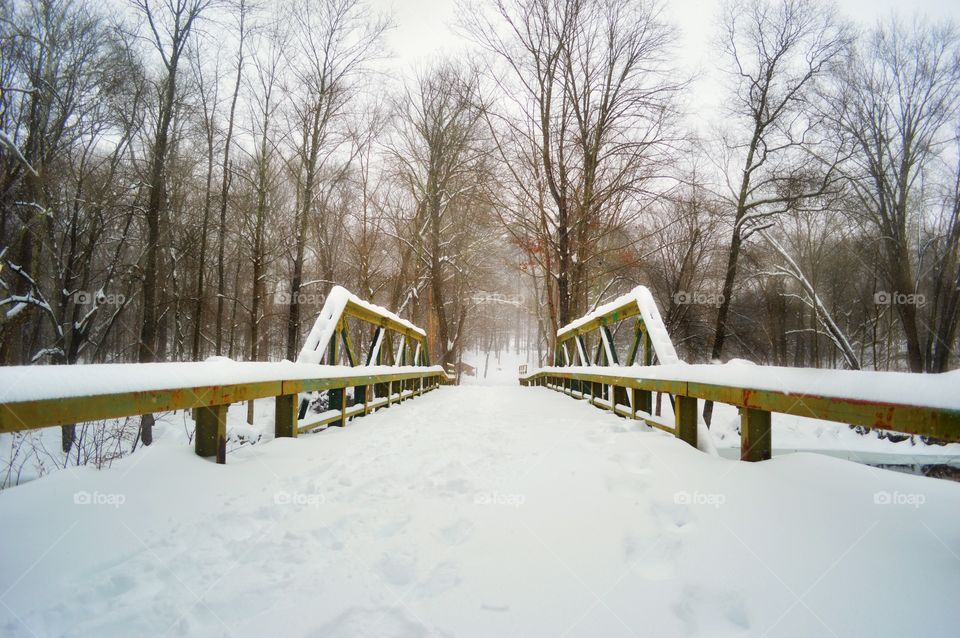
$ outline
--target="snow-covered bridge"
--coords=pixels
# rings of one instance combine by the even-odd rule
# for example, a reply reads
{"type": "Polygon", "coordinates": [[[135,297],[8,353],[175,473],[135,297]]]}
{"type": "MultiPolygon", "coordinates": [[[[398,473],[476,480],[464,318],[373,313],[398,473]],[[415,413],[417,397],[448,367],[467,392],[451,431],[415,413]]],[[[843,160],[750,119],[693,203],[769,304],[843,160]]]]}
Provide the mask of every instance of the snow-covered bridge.
{"type": "MultiPolygon", "coordinates": [[[[759,463],[739,463],[710,454],[714,437],[699,420],[698,398],[725,402],[713,425],[742,423],[745,454],[770,451],[771,414],[883,426],[955,439],[960,404],[957,373],[922,376],[789,370],[742,365],[690,366],[668,359],[672,345],[638,292],[560,331],[559,366],[531,371],[520,385],[452,386],[441,369],[429,366],[420,329],[343,292],[320,316],[298,363],[206,363],[0,369],[0,431],[183,408],[197,409],[196,452],[225,460],[231,430],[251,429],[259,443],[232,448],[227,466],[202,462],[188,448],[193,426],[187,412],[166,415],[158,441],[105,471],[71,468],[0,494],[0,633],[7,635],[262,635],[278,631],[291,636],[684,635],[952,635],[960,624],[954,593],[960,589],[960,485],[892,472],[813,454],[792,454],[759,463]],[[622,362],[609,329],[611,321],[635,320],[633,342],[622,362]],[[346,322],[351,316],[376,326],[362,361],[346,322]],[[297,396],[322,391],[325,413],[296,412],[297,396]],[[253,425],[244,425],[241,401],[257,399],[253,425]],[[322,427],[322,434],[293,438],[322,427]]],[[[826,422],[809,420],[800,427],[824,429],[826,422]]]]}
{"type": "Polygon", "coordinates": [[[895,473],[817,455],[798,453],[755,465],[710,457],[671,436],[541,388],[452,386],[315,436],[278,440],[234,450],[226,467],[198,461],[186,446],[169,436],[106,471],[71,469],[1,494],[0,633],[10,636],[286,635],[293,636],[689,635],[850,636],[953,635],[960,622],[955,596],[960,586],[960,491],[954,483],[895,473]]]}

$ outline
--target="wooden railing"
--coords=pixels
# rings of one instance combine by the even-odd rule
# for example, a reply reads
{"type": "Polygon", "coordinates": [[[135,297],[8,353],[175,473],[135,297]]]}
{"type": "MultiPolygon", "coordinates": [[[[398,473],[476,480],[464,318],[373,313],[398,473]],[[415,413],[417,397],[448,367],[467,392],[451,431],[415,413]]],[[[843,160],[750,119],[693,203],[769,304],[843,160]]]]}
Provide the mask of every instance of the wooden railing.
{"type": "Polygon", "coordinates": [[[410,398],[452,381],[439,366],[430,367],[425,332],[413,324],[336,286],[331,290],[295,363],[276,363],[217,361],[188,363],[120,364],[0,367],[0,433],[184,409],[195,411],[195,452],[201,456],[215,456],[218,463],[226,463],[226,411],[232,403],[248,402],[247,422],[253,423],[253,400],[275,397],[275,437],[287,437],[328,425],[343,426],[350,419],[410,398]],[[308,400],[296,401],[302,393],[327,392],[328,410],[314,419],[306,419],[308,400]],[[351,334],[351,327],[356,337],[364,336],[356,331],[371,330],[365,353],[351,334]]]}
{"type": "Polygon", "coordinates": [[[699,436],[709,433],[698,409],[697,401],[711,401],[736,406],[740,411],[741,459],[751,461],[769,459],[772,451],[771,413],[775,412],[932,437],[942,441],[960,441],[960,373],[917,375],[901,373],[825,370],[809,370],[747,365],[688,365],[680,361],[650,290],[640,285],[628,293],[557,330],[556,367],[520,373],[520,384],[547,386],[625,416],[642,420],[697,447],[699,436]],[[622,359],[617,351],[614,328],[626,320],[633,320],[631,345],[622,359]],[[672,424],[659,417],[660,398],[668,395],[675,415],[672,424]],[[653,394],[657,392],[657,410],[653,410],[653,394]]]}
{"type": "Polygon", "coordinates": [[[906,373],[843,371],[800,371],[783,368],[749,366],[747,375],[739,374],[741,380],[727,384],[711,381],[723,376],[725,366],[697,365],[676,365],[607,369],[601,367],[545,368],[520,377],[523,386],[544,386],[590,402],[623,416],[641,420],[654,427],[668,431],[694,446],[698,444],[699,401],[712,401],[737,407],[740,413],[742,461],[769,460],[772,450],[771,413],[780,413],[931,437],[946,442],[960,442],[960,378],[955,374],[933,375],[913,375],[906,373]],[[899,381],[903,391],[889,393],[888,400],[866,399],[842,395],[843,390],[874,386],[878,388],[896,387],[899,381]],[[663,393],[671,398],[675,420],[672,424],[653,414],[653,393],[663,393]],[[909,400],[911,382],[922,381],[927,387],[926,398],[909,400]],[[770,389],[763,377],[787,378],[781,389],[770,389]],[[817,383],[800,382],[790,385],[790,377],[805,377],[817,383]],[[827,388],[831,393],[809,391],[812,386],[827,388]]]}
{"type": "Polygon", "coordinates": [[[84,366],[33,366],[0,368],[0,385],[24,384],[48,389],[49,397],[21,400],[8,400],[0,403],[0,432],[4,433],[67,424],[177,410],[196,410],[195,452],[202,457],[215,456],[218,463],[226,463],[226,413],[230,404],[275,397],[275,437],[290,437],[326,425],[343,426],[350,419],[424,393],[448,381],[441,367],[402,367],[374,366],[353,368],[281,363],[190,363],[162,364],[112,364],[84,366]],[[330,410],[314,419],[298,424],[297,400],[300,393],[328,391],[330,410]],[[155,378],[170,379],[174,374],[189,379],[209,377],[211,383],[199,385],[156,382],[155,378]],[[112,379],[132,390],[106,391],[112,379]],[[349,399],[351,389],[364,389],[353,393],[354,401],[349,399]],[[93,379],[94,393],[86,391],[93,379]],[[96,383],[97,375],[104,376],[104,382],[96,383]],[[234,377],[236,382],[224,382],[234,377]]]}

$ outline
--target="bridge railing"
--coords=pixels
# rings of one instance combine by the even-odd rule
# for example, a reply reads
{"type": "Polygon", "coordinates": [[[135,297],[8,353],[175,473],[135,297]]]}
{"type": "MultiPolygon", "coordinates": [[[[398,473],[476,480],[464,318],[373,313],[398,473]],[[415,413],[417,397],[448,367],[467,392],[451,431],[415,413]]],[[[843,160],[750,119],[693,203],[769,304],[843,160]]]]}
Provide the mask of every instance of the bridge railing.
{"type": "Polygon", "coordinates": [[[960,377],[956,373],[923,375],[921,381],[926,388],[917,396],[917,375],[905,373],[828,370],[804,370],[771,367],[743,366],[679,365],[605,369],[598,367],[553,367],[536,370],[519,379],[524,386],[544,386],[590,402],[620,415],[641,420],[654,427],[670,432],[694,446],[698,446],[699,401],[712,401],[738,407],[740,414],[742,460],[755,461],[770,459],[772,450],[771,413],[780,413],[931,437],[948,442],[960,442],[960,377]],[[653,393],[664,393],[672,398],[674,423],[653,414],[653,393]],[[733,382],[723,380],[724,373],[738,378],[733,382]],[[858,390],[868,390],[865,395],[859,395],[858,390]]]}
{"type": "Polygon", "coordinates": [[[713,365],[690,365],[679,361],[649,291],[641,286],[632,292],[559,330],[557,361],[564,365],[542,368],[520,376],[520,385],[548,387],[671,433],[698,448],[710,434],[700,416],[698,400],[733,405],[740,411],[741,459],[751,461],[770,459],[772,452],[772,412],[925,436],[948,442],[960,442],[960,371],[938,374],[803,369],[739,364],[713,365]],[[636,316],[635,335],[624,365],[620,365],[610,328],[619,322],[636,316]],[[672,422],[659,416],[660,396],[668,396],[675,414],[672,422]],[[583,336],[591,331],[600,335],[592,358],[583,336]],[[653,394],[657,393],[658,409],[654,410],[653,394]],[[662,365],[650,365],[655,359],[662,365]]]}
{"type": "Polygon", "coordinates": [[[429,366],[423,331],[378,307],[360,301],[341,288],[324,306],[298,362],[237,362],[223,359],[191,363],[112,364],[0,367],[0,433],[178,410],[194,410],[196,425],[194,448],[199,456],[215,456],[218,464],[226,461],[226,414],[231,404],[269,398],[275,399],[274,429],[276,437],[295,437],[300,433],[330,425],[341,426],[353,418],[422,394],[450,381],[441,366],[429,366]],[[348,331],[348,315],[375,327],[366,365],[356,365],[360,358],[348,331]],[[302,393],[326,392],[329,410],[306,420],[306,401],[297,404],[302,393]],[[402,335],[398,351],[393,353],[389,331],[402,335]],[[349,365],[339,365],[341,339],[349,365]],[[326,356],[333,364],[319,364],[326,356]]]}

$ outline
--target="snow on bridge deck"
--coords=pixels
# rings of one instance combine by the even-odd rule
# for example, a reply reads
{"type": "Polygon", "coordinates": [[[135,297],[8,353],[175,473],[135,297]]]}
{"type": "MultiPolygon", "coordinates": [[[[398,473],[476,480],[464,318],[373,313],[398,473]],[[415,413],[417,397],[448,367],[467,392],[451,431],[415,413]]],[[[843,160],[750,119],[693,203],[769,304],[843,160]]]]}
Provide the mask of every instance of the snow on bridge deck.
{"type": "Polygon", "coordinates": [[[73,468],[0,493],[0,631],[3,635],[476,636],[507,635],[866,636],[953,635],[960,624],[960,484],[888,472],[820,456],[797,454],[753,465],[712,458],[673,438],[542,388],[496,387],[447,387],[328,432],[240,448],[225,467],[202,461],[169,430],[156,444],[104,471],[73,468]]]}

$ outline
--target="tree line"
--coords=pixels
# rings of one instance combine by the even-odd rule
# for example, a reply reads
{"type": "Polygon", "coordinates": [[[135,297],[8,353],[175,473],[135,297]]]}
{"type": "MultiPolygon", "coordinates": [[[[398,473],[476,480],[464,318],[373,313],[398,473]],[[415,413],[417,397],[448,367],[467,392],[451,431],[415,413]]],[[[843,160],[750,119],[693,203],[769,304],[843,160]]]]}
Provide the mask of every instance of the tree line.
{"type": "MultiPolygon", "coordinates": [[[[770,364],[940,372],[957,366],[960,315],[960,33],[954,23],[893,16],[859,29],[819,0],[743,0],[727,2],[718,16],[711,58],[722,78],[721,110],[707,127],[691,125],[691,81],[676,63],[677,28],[651,0],[504,0],[460,4],[458,21],[468,53],[434,60],[403,79],[392,73],[385,39],[392,23],[359,0],[129,0],[118,15],[89,0],[21,0],[0,6],[0,364],[202,360],[212,355],[249,360],[294,359],[327,290],[337,283],[430,329],[433,360],[450,365],[469,348],[490,342],[503,308],[532,326],[539,360],[549,362],[556,329],[640,283],[652,288],[679,349],[691,362],[743,357],[770,364]],[[489,293],[517,294],[522,303],[491,305],[489,293]]],[[[139,436],[150,443],[153,423],[147,416],[139,436]]]]}

